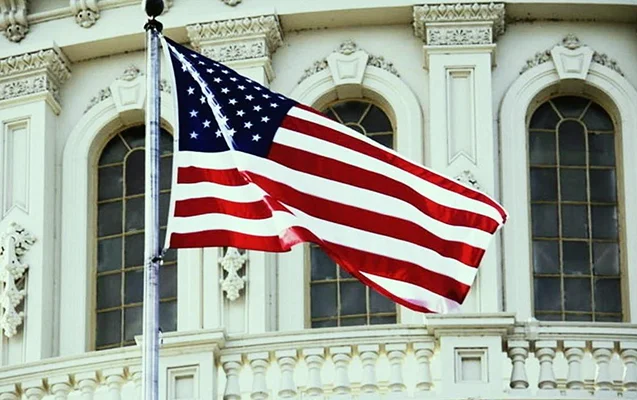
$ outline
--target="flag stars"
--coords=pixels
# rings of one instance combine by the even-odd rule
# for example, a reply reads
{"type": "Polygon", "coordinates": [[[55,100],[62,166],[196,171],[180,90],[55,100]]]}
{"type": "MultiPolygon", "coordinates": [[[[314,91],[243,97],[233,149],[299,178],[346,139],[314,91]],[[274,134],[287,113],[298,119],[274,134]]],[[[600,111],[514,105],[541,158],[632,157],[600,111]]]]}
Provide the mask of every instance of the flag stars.
{"type": "Polygon", "coordinates": [[[237,101],[236,99],[230,99],[229,102],[229,104],[234,105],[238,102],[237,101]]]}
{"type": "Polygon", "coordinates": [[[223,88],[221,89],[222,93],[227,94],[229,93],[229,89],[227,88],[223,88]]]}
{"type": "Polygon", "coordinates": [[[206,72],[210,74],[213,73],[213,69],[212,68],[208,68],[207,70],[206,68],[206,72]]]}
{"type": "Polygon", "coordinates": [[[195,89],[193,87],[189,87],[187,91],[188,91],[188,95],[190,95],[194,94],[195,89]]]}
{"type": "Polygon", "coordinates": [[[245,114],[246,113],[242,110],[238,110],[236,114],[241,117],[243,117],[245,114]]]}
{"type": "Polygon", "coordinates": [[[232,137],[233,137],[236,132],[234,129],[230,129],[228,132],[228,135],[232,137]]]}
{"type": "Polygon", "coordinates": [[[183,72],[187,71],[187,67],[186,64],[182,64],[182,71],[185,71],[183,72]]]}
{"type": "Polygon", "coordinates": [[[265,116],[261,118],[261,121],[267,123],[270,119],[269,117],[265,116]]]}
{"type": "Polygon", "coordinates": [[[218,137],[218,138],[222,136],[222,132],[219,128],[215,133],[216,137],[218,137]]]}
{"type": "Polygon", "coordinates": [[[196,117],[198,115],[198,111],[194,110],[191,110],[190,115],[192,117],[196,117]]]}
{"type": "Polygon", "coordinates": [[[221,72],[224,74],[228,74],[230,72],[227,70],[222,70],[221,72]]]}
{"type": "Polygon", "coordinates": [[[254,134],[256,135],[252,135],[252,141],[258,142],[261,138],[259,134],[254,134]]]}
{"type": "Polygon", "coordinates": [[[204,65],[206,64],[202,61],[199,61],[198,64],[200,65],[204,65]]]}
{"type": "Polygon", "coordinates": [[[254,99],[255,98],[251,95],[247,95],[245,98],[250,101],[254,99]]]}
{"type": "Polygon", "coordinates": [[[245,90],[245,86],[241,85],[238,85],[238,89],[241,90],[245,90]]]}
{"type": "Polygon", "coordinates": [[[249,129],[251,128],[253,124],[249,121],[247,122],[245,122],[244,125],[245,128],[249,129]]]}
{"type": "Polygon", "coordinates": [[[261,88],[258,86],[254,86],[254,89],[258,91],[261,91],[261,88]]]}
{"type": "Polygon", "coordinates": [[[271,97],[267,94],[262,94],[262,97],[266,99],[268,99],[271,97]]]}
{"type": "Polygon", "coordinates": [[[237,80],[237,78],[236,77],[232,77],[229,79],[233,82],[236,82],[237,80]]]}
{"type": "Polygon", "coordinates": [[[202,95],[200,98],[200,101],[203,105],[206,101],[206,100],[205,96],[202,95]]]}
{"type": "Polygon", "coordinates": [[[276,103],[270,103],[270,107],[275,108],[279,107],[278,106],[278,104],[276,103]]]}
{"type": "Polygon", "coordinates": [[[215,79],[214,77],[214,82],[219,83],[223,80],[222,79],[218,77],[216,77],[215,79]]]}
{"type": "Polygon", "coordinates": [[[190,133],[190,138],[195,139],[199,138],[198,137],[198,133],[197,133],[194,131],[190,133]]]}
{"type": "Polygon", "coordinates": [[[261,111],[261,106],[257,105],[253,107],[254,111],[258,111],[257,112],[261,111]]]}
{"type": "Polygon", "coordinates": [[[211,121],[207,120],[206,119],[203,123],[204,128],[209,128],[211,123],[211,121]]]}

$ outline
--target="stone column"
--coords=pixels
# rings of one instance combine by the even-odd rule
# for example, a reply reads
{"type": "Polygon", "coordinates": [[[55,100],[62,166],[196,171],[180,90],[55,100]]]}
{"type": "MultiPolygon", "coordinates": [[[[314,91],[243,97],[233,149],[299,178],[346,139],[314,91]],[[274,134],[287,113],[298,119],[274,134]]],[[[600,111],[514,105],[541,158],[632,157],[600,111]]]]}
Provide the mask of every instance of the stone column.
{"type": "Polygon", "coordinates": [[[61,51],[55,47],[0,59],[0,232],[5,233],[13,223],[25,229],[34,239],[33,245],[20,261],[27,265],[25,285],[26,295],[23,301],[24,322],[6,345],[10,347],[1,352],[6,359],[0,359],[0,365],[36,361],[53,355],[53,330],[57,322],[53,320],[55,299],[54,294],[55,262],[56,258],[55,243],[56,153],[57,117],[61,110],[60,99],[60,87],[70,76],[70,63],[61,51]]]}
{"type": "MultiPolygon", "coordinates": [[[[187,32],[193,47],[207,57],[224,64],[256,82],[267,87],[274,76],[271,55],[282,43],[282,32],[278,19],[275,15],[269,15],[196,24],[187,26],[187,32]]],[[[214,298],[208,299],[204,305],[204,327],[209,328],[225,326],[229,333],[258,333],[275,329],[276,293],[276,255],[260,252],[248,251],[248,261],[241,272],[245,277],[245,287],[240,293],[240,297],[231,299],[222,292],[214,298]],[[221,309],[221,317],[213,316],[221,309]]],[[[208,274],[204,271],[205,276],[210,275],[209,282],[203,285],[218,285],[223,276],[216,261],[218,254],[211,255],[204,251],[203,263],[214,267],[218,274],[208,274]]]]}
{"type": "MultiPolygon", "coordinates": [[[[497,197],[497,165],[496,136],[492,94],[491,73],[494,60],[495,38],[504,32],[504,3],[478,4],[460,3],[433,5],[415,6],[413,10],[415,35],[424,40],[424,66],[429,72],[429,110],[426,119],[428,123],[425,148],[427,153],[428,166],[445,175],[453,177],[490,195],[497,197]]],[[[479,270],[477,281],[473,286],[462,308],[462,312],[498,312],[501,307],[500,293],[493,287],[500,287],[496,239],[492,241],[479,270]]]]}

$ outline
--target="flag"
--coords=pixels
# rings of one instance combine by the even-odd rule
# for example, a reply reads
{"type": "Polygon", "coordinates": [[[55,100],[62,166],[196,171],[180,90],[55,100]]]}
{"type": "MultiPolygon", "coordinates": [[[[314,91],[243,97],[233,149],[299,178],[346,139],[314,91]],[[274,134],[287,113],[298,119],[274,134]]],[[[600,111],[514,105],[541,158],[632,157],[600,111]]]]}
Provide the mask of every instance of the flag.
{"type": "Polygon", "coordinates": [[[507,215],[502,207],[486,195],[417,164],[310,108],[271,90],[219,63],[209,59],[166,38],[163,45],[173,71],[178,123],[176,129],[171,205],[167,229],[166,248],[187,248],[227,246],[273,252],[283,252],[302,242],[315,242],[340,266],[364,283],[398,303],[422,312],[445,312],[458,308],[465,298],[476,275],[477,269],[494,234],[505,222],[507,215]]]}

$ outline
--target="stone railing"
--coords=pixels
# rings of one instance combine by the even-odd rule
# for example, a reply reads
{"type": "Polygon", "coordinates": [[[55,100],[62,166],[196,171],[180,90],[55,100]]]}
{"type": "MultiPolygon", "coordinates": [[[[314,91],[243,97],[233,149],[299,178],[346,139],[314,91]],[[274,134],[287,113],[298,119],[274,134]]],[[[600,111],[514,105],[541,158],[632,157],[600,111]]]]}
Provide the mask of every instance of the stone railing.
{"type": "MultiPolygon", "coordinates": [[[[496,399],[535,398],[548,399],[637,398],[637,326],[624,324],[540,323],[516,323],[510,314],[442,316],[430,317],[423,326],[386,326],[333,328],[239,336],[226,334],[221,330],[170,333],[163,336],[160,365],[160,400],[185,399],[253,400],[276,399],[380,399],[389,400],[439,398],[452,399],[483,398],[496,399]]],[[[123,400],[140,398],[141,366],[140,348],[135,346],[0,368],[0,400],[29,399],[98,399],[123,400]]]]}

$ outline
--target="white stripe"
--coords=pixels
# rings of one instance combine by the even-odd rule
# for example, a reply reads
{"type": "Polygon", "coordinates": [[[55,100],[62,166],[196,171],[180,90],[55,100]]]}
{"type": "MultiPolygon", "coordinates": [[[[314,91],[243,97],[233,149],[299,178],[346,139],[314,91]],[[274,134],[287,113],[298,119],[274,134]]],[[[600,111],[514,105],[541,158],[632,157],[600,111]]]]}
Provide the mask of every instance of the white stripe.
{"type": "Polygon", "coordinates": [[[277,236],[290,227],[294,226],[305,227],[321,239],[370,253],[376,254],[412,263],[422,267],[423,260],[427,260],[426,269],[452,278],[462,283],[469,285],[473,282],[477,269],[465,265],[455,259],[444,257],[430,249],[416,245],[412,243],[312,217],[302,211],[286,205],[294,215],[279,211],[273,212],[273,216],[268,219],[253,220],[240,218],[223,214],[211,214],[171,219],[172,231],[178,233],[186,233],[212,229],[227,229],[246,234],[264,236],[277,236]]]}
{"type": "Polygon", "coordinates": [[[419,286],[404,282],[374,275],[360,271],[360,273],[384,289],[396,296],[412,304],[426,308],[437,313],[447,313],[459,310],[460,304],[452,300],[437,294],[419,286]]]}
{"type": "MultiPolygon", "coordinates": [[[[275,142],[317,153],[355,166],[359,165],[364,168],[379,172],[394,171],[389,175],[400,182],[404,182],[415,189],[422,188],[421,193],[427,193],[427,197],[441,204],[448,204],[451,200],[455,207],[484,215],[494,219],[497,223],[502,223],[502,216],[495,208],[481,201],[472,199],[419,178],[399,168],[338,145],[302,134],[295,134],[300,138],[280,136],[282,131],[294,132],[280,127],[275,136],[275,142]],[[357,160],[369,160],[360,165],[357,160]],[[323,143],[322,147],[317,148],[318,143],[323,143]]],[[[356,139],[372,145],[386,152],[388,151],[405,161],[420,168],[425,168],[414,163],[393,150],[387,148],[351,129],[332,120],[294,106],[288,113],[289,115],[321,125],[345,134],[356,139]]],[[[449,179],[433,172],[429,171],[433,174],[439,175],[445,179],[449,179]]],[[[468,187],[469,190],[476,190],[468,187]]]]}
{"type": "MultiPolygon", "coordinates": [[[[189,166],[198,165],[203,168],[220,169],[227,169],[235,167],[235,162],[240,163],[243,168],[290,186],[302,192],[332,201],[413,222],[424,229],[445,240],[463,242],[478,248],[487,249],[492,239],[492,235],[479,229],[468,227],[449,225],[425,214],[409,203],[390,196],[319,177],[291,169],[270,160],[240,152],[231,157],[226,153],[218,153],[213,157],[199,153],[189,154],[187,158],[176,157],[175,162],[182,166],[189,166]]],[[[241,201],[246,202],[255,201],[261,199],[250,196],[244,201],[238,198],[241,187],[233,187],[221,185],[207,185],[197,184],[201,186],[193,190],[187,190],[184,196],[190,194],[194,197],[218,197],[233,201],[241,201]],[[230,193],[231,198],[226,198],[226,193],[230,193]]]]}
{"type": "Polygon", "coordinates": [[[183,184],[183,183],[174,185],[172,191],[172,197],[173,201],[187,200],[189,199],[207,197],[214,197],[233,202],[248,203],[257,201],[263,199],[263,193],[259,190],[253,190],[257,187],[253,184],[241,186],[229,186],[208,182],[199,182],[201,183],[183,184]]]}
{"type": "Polygon", "coordinates": [[[503,222],[499,212],[488,204],[475,200],[466,197],[419,178],[401,169],[358,152],[333,143],[283,128],[279,128],[274,138],[274,142],[330,158],[353,166],[372,171],[407,185],[422,195],[439,204],[483,215],[490,218],[499,223],[503,222]]]}

